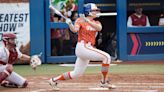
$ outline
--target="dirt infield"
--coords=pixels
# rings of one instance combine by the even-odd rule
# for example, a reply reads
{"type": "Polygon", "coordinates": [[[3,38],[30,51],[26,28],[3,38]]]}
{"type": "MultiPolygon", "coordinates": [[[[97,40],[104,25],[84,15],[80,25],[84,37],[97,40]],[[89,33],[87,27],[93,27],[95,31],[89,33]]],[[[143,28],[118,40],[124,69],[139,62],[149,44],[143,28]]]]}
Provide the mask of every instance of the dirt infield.
{"type": "MultiPolygon", "coordinates": [[[[118,87],[115,89],[100,89],[99,85],[98,87],[101,78],[101,74],[97,74],[97,73],[95,74],[85,74],[82,76],[80,78],[66,81],[63,81],[59,82],[60,91],[56,91],[59,92],[164,92],[164,74],[132,74],[134,73],[126,74],[111,74],[110,77],[111,83],[116,85],[118,87]]],[[[51,76],[29,76],[25,78],[27,78],[29,82],[29,84],[27,88],[6,88],[0,87],[0,92],[54,92],[47,82],[48,78],[53,77],[51,76]]],[[[153,64],[154,62],[137,62],[139,63],[133,62],[128,62],[130,63],[125,62],[120,64],[153,64]]],[[[164,66],[164,62],[155,62],[156,65],[157,64],[163,64],[164,66]]]]}
{"type": "MultiPolygon", "coordinates": [[[[57,92],[109,92],[109,91],[112,92],[164,92],[164,75],[160,74],[162,75],[131,75],[125,74],[123,75],[119,74],[115,74],[111,75],[112,83],[116,85],[118,87],[115,89],[101,89],[100,88],[98,85],[101,78],[101,75],[93,74],[91,75],[85,75],[77,79],[71,80],[59,83],[60,91],[57,92]]],[[[50,76],[38,76],[36,77],[30,77],[26,78],[29,80],[29,86],[26,88],[18,88],[20,89],[14,88],[6,88],[0,87],[0,91],[3,92],[54,92],[51,88],[46,81],[50,76]]]]}

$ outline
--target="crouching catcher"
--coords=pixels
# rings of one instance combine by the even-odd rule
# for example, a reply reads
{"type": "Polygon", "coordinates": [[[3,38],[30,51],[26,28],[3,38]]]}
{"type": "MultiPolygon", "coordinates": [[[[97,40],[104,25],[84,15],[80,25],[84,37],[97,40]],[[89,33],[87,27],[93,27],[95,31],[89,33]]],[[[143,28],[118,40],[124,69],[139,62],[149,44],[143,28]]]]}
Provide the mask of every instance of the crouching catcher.
{"type": "Polygon", "coordinates": [[[16,35],[12,33],[4,33],[6,34],[2,34],[2,40],[4,44],[4,46],[1,46],[0,49],[0,82],[1,86],[6,87],[23,88],[27,87],[28,83],[27,80],[15,72],[13,70],[13,65],[17,60],[18,59],[23,60],[30,61],[30,64],[34,70],[38,65],[42,64],[41,63],[41,60],[36,56],[38,55],[35,55],[31,57],[25,54],[22,54],[18,48],[16,46],[16,35]]]}

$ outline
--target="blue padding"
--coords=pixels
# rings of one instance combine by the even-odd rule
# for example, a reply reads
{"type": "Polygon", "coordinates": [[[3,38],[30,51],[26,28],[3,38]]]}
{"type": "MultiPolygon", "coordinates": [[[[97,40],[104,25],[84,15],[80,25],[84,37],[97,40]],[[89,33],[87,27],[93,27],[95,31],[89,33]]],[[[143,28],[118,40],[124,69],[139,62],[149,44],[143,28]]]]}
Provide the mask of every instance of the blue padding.
{"type": "Polygon", "coordinates": [[[153,26],[149,27],[128,27],[127,29],[127,33],[157,33],[162,32],[163,34],[164,30],[164,27],[160,26],[153,26]]]}
{"type": "Polygon", "coordinates": [[[29,3],[30,7],[30,45],[31,55],[38,54],[41,52],[43,53],[41,57],[42,60],[44,64],[45,62],[45,24],[44,17],[45,19],[44,10],[45,7],[44,0],[30,0],[30,5],[29,3]]]}
{"type": "Polygon", "coordinates": [[[60,22],[51,22],[50,24],[50,28],[68,28],[68,25],[64,22],[58,23],[60,22]]]}
{"type": "MultiPolygon", "coordinates": [[[[127,58],[127,43],[126,45],[127,41],[127,26],[126,19],[127,21],[126,15],[127,17],[126,10],[126,5],[127,7],[126,3],[127,4],[126,0],[122,1],[124,0],[117,0],[117,27],[116,25],[117,29],[117,42],[118,54],[118,58],[122,60],[126,60],[127,58]]],[[[110,28],[110,25],[109,26],[110,28]]]]}
{"type": "Polygon", "coordinates": [[[138,55],[134,56],[128,55],[128,60],[138,61],[139,60],[164,60],[164,54],[149,54],[151,55],[148,54],[146,55],[138,55]]]}

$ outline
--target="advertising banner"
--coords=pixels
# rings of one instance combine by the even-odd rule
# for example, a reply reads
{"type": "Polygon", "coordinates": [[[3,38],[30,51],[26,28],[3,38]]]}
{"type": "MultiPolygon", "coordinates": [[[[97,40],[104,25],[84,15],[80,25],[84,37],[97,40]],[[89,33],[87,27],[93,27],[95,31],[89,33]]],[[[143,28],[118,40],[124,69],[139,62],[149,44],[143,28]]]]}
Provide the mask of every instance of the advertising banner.
{"type": "Polygon", "coordinates": [[[128,55],[132,55],[132,56],[144,54],[164,54],[164,33],[155,33],[143,34],[145,33],[136,34],[130,33],[132,34],[128,34],[127,43],[128,43],[127,46],[128,50],[127,48],[128,55]]]}
{"type": "MultiPolygon", "coordinates": [[[[29,49],[30,41],[30,32],[29,15],[29,3],[0,3],[0,40],[3,40],[1,38],[1,37],[3,33],[15,33],[17,37],[17,45],[19,49],[20,49],[22,53],[29,54],[30,48],[29,49]]],[[[3,45],[2,41],[0,41],[0,46],[4,46],[3,45]]]]}

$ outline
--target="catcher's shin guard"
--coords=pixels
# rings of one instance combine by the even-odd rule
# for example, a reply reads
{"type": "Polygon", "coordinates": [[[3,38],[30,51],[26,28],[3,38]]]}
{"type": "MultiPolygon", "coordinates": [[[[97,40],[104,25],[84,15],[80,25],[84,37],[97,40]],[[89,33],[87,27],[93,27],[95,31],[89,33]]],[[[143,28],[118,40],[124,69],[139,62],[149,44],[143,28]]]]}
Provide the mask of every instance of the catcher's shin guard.
{"type": "Polygon", "coordinates": [[[8,81],[3,81],[1,84],[1,86],[9,88],[18,88],[18,85],[14,83],[12,83],[8,81]]]}
{"type": "Polygon", "coordinates": [[[4,72],[1,72],[0,75],[0,82],[1,84],[3,80],[5,80],[8,76],[9,75],[4,72]]]}
{"type": "Polygon", "coordinates": [[[2,81],[6,79],[12,72],[13,70],[13,66],[11,65],[7,65],[6,69],[2,72],[0,72],[0,83],[2,83],[2,81]]]}
{"type": "Polygon", "coordinates": [[[1,86],[8,88],[26,88],[28,84],[28,82],[26,80],[22,86],[20,86],[14,83],[7,81],[3,81],[1,84],[1,86]]]}
{"type": "Polygon", "coordinates": [[[28,81],[26,80],[23,85],[22,88],[26,88],[28,85],[28,81]]]}

